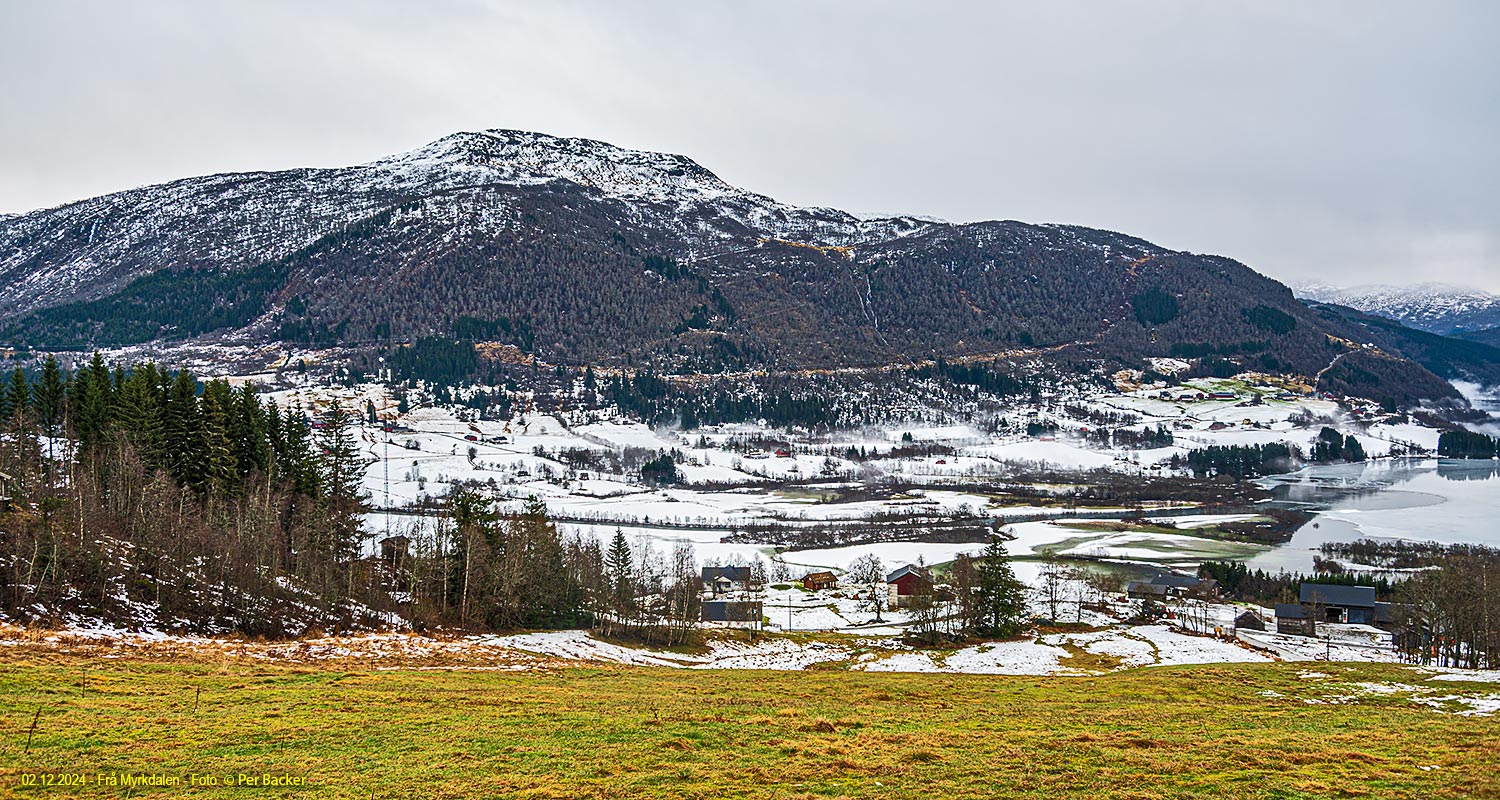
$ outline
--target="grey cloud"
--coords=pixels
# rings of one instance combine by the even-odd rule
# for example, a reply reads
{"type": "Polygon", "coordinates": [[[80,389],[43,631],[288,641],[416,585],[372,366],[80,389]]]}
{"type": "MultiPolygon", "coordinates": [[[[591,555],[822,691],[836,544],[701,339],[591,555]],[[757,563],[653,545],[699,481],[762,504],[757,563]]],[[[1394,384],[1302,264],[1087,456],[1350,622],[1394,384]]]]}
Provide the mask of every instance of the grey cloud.
{"type": "Polygon", "coordinates": [[[1500,130],[1500,49],[1491,46],[1500,6],[1484,1],[1414,4],[1151,1],[1074,3],[679,2],[611,3],[62,2],[0,5],[0,210],[21,211],[175,177],[221,171],[355,163],[417,146],[453,130],[509,126],[603,139],[625,146],[686,153],[733,182],[790,202],[936,215],[958,220],[997,218],[1067,222],[1126,231],[1171,247],[1227,254],[1281,279],[1355,283],[1443,280],[1500,291],[1500,162],[1493,144],[1500,130]]]}

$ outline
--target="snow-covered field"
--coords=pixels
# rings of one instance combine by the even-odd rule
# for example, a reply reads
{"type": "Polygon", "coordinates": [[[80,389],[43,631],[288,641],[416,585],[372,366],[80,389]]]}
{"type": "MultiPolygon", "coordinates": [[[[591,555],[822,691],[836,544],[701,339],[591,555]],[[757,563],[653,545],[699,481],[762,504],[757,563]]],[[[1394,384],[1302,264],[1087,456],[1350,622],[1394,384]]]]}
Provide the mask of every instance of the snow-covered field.
{"type": "MultiPolygon", "coordinates": [[[[1302,677],[1326,692],[1303,699],[1305,703],[1348,703],[1366,696],[1408,695],[1415,704],[1446,713],[1482,716],[1500,711],[1500,694],[1475,694],[1466,687],[1478,684],[1500,685],[1500,670],[1480,671],[1411,666],[1411,683],[1345,683],[1338,678],[1339,660],[1395,660],[1393,654],[1386,658],[1352,657],[1335,645],[1332,663],[1309,651],[1322,640],[1307,640],[1309,652],[1265,652],[1246,645],[1261,642],[1242,631],[1238,641],[1192,634],[1170,624],[1116,625],[947,649],[918,649],[881,630],[836,637],[784,636],[772,633],[726,632],[710,636],[704,649],[694,652],[657,650],[603,641],[582,630],[538,632],[501,636],[431,637],[390,633],[271,642],[101,630],[36,631],[0,624],[0,647],[112,657],[241,659],[286,664],[334,663],[386,669],[534,670],[581,663],[693,669],[803,670],[815,667],[877,672],[917,672],[1044,676],[1095,675],[1125,668],[1218,663],[1263,663],[1275,659],[1308,661],[1302,677]]],[[[1336,637],[1359,637],[1358,631],[1338,631],[1336,637]]]]}
{"type": "MultiPolygon", "coordinates": [[[[967,424],[893,426],[890,430],[847,431],[824,436],[739,424],[686,431],[648,427],[606,410],[481,421],[458,409],[424,406],[398,416],[399,429],[388,435],[369,425],[358,432],[369,461],[365,487],[376,506],[405,505],[425,496],[438,497],[462,482],[489,485],[502,497],[540,496],[558,514],[626,524],[654,522],[731,526],[770,520],[811,523],[860,519],[879,512],[999,515],[1024,511],[993,507],[988,496],[940,491],[943,482],[1001,479],[1019,469],[1136,473],[1169,471],[1168,461],[1200,446],[1287,442],[1307,449],[1324,423],[1354,434],[1372,456],[1386,455],[1395,447],[1434,448],[1438,432],[1399,418],[1368,424],[1333,401],[1309,397],[1279,400],[1276,388],[1240,381],[1201,380],[1166,391],[1166,401],[1158,389],[1076,396],[1014,406],[993,434],[967,424]],[[721,488],[779,479],[869,483],[885,479],[920,482],[938,488],[923,495],[828,504],[814,491],[794,494],[721,488]],[[1168,428],[1177,440],[1173,446],[1142,450],[1100,444],[1088,438],[1091,422],[1076,418],[1077,410],[1133,419],[1120,427],[1136,430],[1168,428]],[[657,492],[629,473],[607,466],[627,451],[678,453],[685,487],[657,492]],[[931,456],[889,455],[894,448],[939,445],[948,451],[931,456]],[[1197,399],[1198,394],[1230,387],[1237,393],[1234,400],[1197,399]],[[1034,421],[1057,429],[1037,438],[1017,431],[1034,421]],[[584,452],[605,456],[601,470],[577,465],[584,452]],[[756,438],[787,443],[760,451],[744,443],[756,438]],[[856,462],[846,458],[851,448],[869,455],[856,462]]],[[[396,405],[382,385],[367,384],[349,388],[320,386],[281,390],[269,395],[276,403],[318,413],[335,399],[360,414],[372,406],[383,419],[396,418],[396,405]]]]}
{"type": "MultiPolygon", "coordinates": [[[[1500,543],[1495,480],[1454,481],[1434,473],[1433,462],[1385,461],[1335,467],[1310,467],[1290,479],[1307,483],[1298,493],[1329,488],[1332,474],[1351,488],[1372,487],[1377,496],[1355,493],[1300,530],[1291,543],[1273,549],[1197,536],[1194,529],[1247,518],[1247,514],[1173,517],[1178,533],[1084,530],[1068,526],[1066,508],[1002,503],[982,493],[944,485],[1004,482],[1017,468],[1168,474],[1170,459],[1194,447],[1286,441],[1306,448],[1324,423],[1354,434],[1370,454],[1436,446],[1437,431],[1398,418],[1367,425],[1333,401],[1300,396],[1284,401],[1274,388],[1206,379],[1178,389],[1107,393],[1068,399],[1070,407],[1135,416],[1135,429],[1169,428],[1177,438],[1174,446],[1145,450],[1098,446],[1082,435],[1087,426],[1063,413],[1056,401],[1015,409],[1013,416],[1058,425],[1058,433],[1032,439],[1006,428],[992,435],[967,424],[916,424],[884,430],[849,431],[819,438],[744,423],[686,432],[648,426],[602,411],[485,420],[469,419],[467,411],[427,406],[399,416],[400,429],[388,434],[371,425],[357,431],[369,464],[364,485],[376,509],[404,506],[423,498],[439,498],[459,484],[479,486],[514,508],[529,496],[541,499],[566,529],[607,540],[618,527],[633,541],[666,553],[679,543],[691,543],[700,562],[729,563],[768,559],[777,551],[771,545],[723,541],[753,525],[842,526],[885,518],[994,520],[1055,515],[1058,519],[1007,525],[1011,555],[1026,558],[1049,554],[1186,570],[1207,559],[1249,559],[1255,567],[1309,570],[1313,553],[1322,541],[1369,537],[1500,543]],[[670,487],[651,487],[619,464],[627,452],[676,452],[685,483],[670,487]],[[944,445],[952,452],[926,457],[879,457],[857,462],[844,457],[851,447],[877,454],[913,444],[944,445]],[[924,484],[925,489],[838,497],[837,490],[880,486],[884,480],[924,484]],[[1235,400],[1197,399],[1197,393],[1230,387],[1238,393],[1235,400]],[[802,485],[767,489],[766,480],[802,480],[802,485]],[[580,467],[579,454],[595,454],[599,468],[580,467]],[[747,447],[751,440],[787,442],[784,446],[747,447]],[[1445,505],[1441,516],[1428,513],[1433,503],[1445,505]]],[[[889,542],[786,552],[781,557],[791,574],[812,569],[845,570],[857,557],[875,555],[891,568],[907,563],[941,564],[979,545],[923,542],[889,542]]],[[[304,388],[273,393],[274,401],[317,411],[336,398],[356,410],[372,405],[382,416],[393,416],[395,404],[377,384],[350,388],[304,388]]],[[[424,535],[433,521],[376,510],[367,517],[371,551],[387,532],[424,535]]]]}

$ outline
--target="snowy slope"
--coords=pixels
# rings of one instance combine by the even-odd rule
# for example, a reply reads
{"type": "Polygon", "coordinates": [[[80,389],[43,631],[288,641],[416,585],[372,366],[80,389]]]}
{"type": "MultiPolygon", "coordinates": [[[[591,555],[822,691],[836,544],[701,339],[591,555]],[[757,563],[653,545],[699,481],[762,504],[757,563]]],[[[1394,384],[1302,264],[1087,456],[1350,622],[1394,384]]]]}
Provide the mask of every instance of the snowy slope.
{"type": "Polygon", "coordinates": [[[45,210],[0,219],[0,315],[21,313],[61,302],[103,296],[142,275],[161,269],[197,266],[234,269],[281,257],[403,201],[476,187],[531,186],[564,180],[621,201],[624,212],[691,242],[705,243],[746,236],[839,245],[896,238],[925,230],[931,224],[911,218],[860,219],[839,210],[789,206],[730,185],[685,156],[629,150],[601,142],[516,131],[494,130],[453,134],[412,151],[354,167],[213,175],[124,191],[45,210]]]}
{"type": "Polygon", "coordinates": [[[1339,288],[1321,284],[1308,284],[1293,286],[1297,296],[1304,299],[1346,306],[1368,313],[1397,320],[1411,327],[1441,335],[1500,327],[1500,296],[1472,288],[1436,283],[1422,283],[1408,286],[1374,285],[1339,288]]]}

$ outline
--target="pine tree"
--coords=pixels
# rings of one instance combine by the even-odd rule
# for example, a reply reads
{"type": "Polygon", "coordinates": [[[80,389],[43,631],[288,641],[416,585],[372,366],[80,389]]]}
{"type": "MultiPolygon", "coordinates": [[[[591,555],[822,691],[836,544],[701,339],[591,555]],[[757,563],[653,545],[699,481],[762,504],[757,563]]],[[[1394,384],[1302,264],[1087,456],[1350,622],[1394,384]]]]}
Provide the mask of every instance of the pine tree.
{"type": "Polygon", "coordinates": [[[1003,541],[998,537],[992,537],[976,567],[976,584],[975,588],[977,631],[980,635],[1003,638],[1015,636],[1023,630],[1028,614],[1025,585],[1015,576],[1003,541]]]}

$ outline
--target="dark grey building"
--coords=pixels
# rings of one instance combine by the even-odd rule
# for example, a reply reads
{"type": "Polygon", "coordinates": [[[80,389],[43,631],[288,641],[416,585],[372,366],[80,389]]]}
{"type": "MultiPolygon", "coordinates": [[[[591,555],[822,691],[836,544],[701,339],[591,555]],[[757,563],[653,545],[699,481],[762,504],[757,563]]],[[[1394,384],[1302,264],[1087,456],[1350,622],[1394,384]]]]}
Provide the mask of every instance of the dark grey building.
{"type": "Polygon", "coordinates": [[[1309,613],[1308,609],[1298,603],[1279,603],[1275,605],[1276,628],[1278,633],[1295,635],[1312,636],[1316,635],[1316,622],[1309,613]]]}
{"type": "Polygon", "coordinates": [[[764,620],[764,610],[762,601],[706,600],[701,605],[700,622],[730,627],[759,628],[764,620]]]}
{"type": "Polygon", "coordinates": [[[1377,622],[1375,591],[1374,587],[1308,583],[1303,583],[1300,587],[1299,600],[1304,607],[1321,609],[1317,621],[1341,623],[1373,625],[1377,622]]]}

